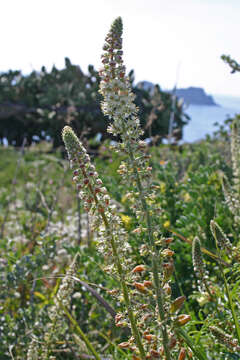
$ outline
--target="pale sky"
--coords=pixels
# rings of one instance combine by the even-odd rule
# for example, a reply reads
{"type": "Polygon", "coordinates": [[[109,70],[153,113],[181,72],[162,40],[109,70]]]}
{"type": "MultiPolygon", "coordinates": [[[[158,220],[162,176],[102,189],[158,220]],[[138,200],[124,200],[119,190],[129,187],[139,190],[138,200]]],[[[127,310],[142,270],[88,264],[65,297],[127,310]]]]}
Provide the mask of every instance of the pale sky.
{"type": "Polygon", "coordinates": [[[72,63],[79,65],[85,73],[88,64],[92,64],[98,69],[100,65],[100,58],[105,36],[113,20],[118,16],[122,16],[124,28],[123,41],[124,60],[128,70],[134,69],[136,81],[146,80],[155,83],[159,83],[161,87],[171,89],[178,78],[178,87],[198,86],[202,87],[210,94],[222,94],[240,96],[240,74],[230,74],[228,66],[219,58],[223,54],[229,54],[239,62],[240,58],[240,0],[60,0],[1,0],[1,19],[0,23],[1,43],[0,71],[5,71],[9,69],[19,69],[26,73],[34,69],[39,70],[43,64],[49,69],[55,64],[58,68],[62,68],[64,63],[64,57],[69,57],[72,63]]]}

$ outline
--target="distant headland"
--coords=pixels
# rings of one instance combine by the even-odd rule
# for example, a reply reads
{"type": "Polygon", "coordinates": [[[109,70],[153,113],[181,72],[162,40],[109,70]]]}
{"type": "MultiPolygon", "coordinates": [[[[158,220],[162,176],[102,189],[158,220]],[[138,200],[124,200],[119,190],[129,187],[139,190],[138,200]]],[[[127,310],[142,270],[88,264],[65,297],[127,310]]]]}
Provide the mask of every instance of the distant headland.
{"type": "Polygon", "coordinates": [[[203,88],[197,87],[189,87],[187,88],[180,88],[176,90],[176,94],[178,98],[183,98],[185,103],[190,105],[200,105],[215,106],[219,106],[214,100],[212,96],[211,95],[207,95],[203,88]]]}
{"type": "MultiPolygon", "coordinates": [[[[205,90],[203,88],[197,87],[189,87],[187,88],[180,88],[176,89],[176,94],[178,98],[182,98],[187,105],[196,105],[215,106],[219,106],[211,95],[206,94],[205,90]]],[[[148,91],[152,91],[154,88],[154,84],[148,81],[141,81],[136,85],[148,91]]]]}

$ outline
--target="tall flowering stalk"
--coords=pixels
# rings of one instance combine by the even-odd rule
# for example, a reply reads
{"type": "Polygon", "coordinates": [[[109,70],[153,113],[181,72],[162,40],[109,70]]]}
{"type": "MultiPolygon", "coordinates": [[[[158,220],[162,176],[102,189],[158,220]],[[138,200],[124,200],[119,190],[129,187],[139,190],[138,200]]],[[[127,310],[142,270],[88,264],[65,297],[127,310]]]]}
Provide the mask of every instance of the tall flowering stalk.
{"type": "MultiPolygon", "coordinates": [[[[142,233],[146,240],[140,250],[140,255],[151,258],[151,266],[147,266],[148,260],[143,264],[133,264],[134,259],[128,240],[128,236],[105,188],[83,146],[70,127],[64,127],[62,135],[74,173],[73,181],[75,182],[86,211],[90,213],[99,238],[98,245],[108,265],[105,269],[117,277],[121,285],[121,294],[119,300],[124,300],[125,309],[122,313],[118,312],[114,323],[119,327],[131,326],[132,337],[118,345],[122,349],[128,349],[133,351],[133,359],[148,359],[159,358],[164,355],[167,360],[171,360],[171,351],[178,347],[181,352],[183,333],[185,341],[187,336],[180,327],[184,326],[190,319],[190,315],[178,314],[185,299],[184,295],[172,302],[169,282],[174,269],[173,260],[174,252],[168,247],[173,239],[163,239],[156,220],[159,214],[155,191],[157,187],[152,180],[151,174],[150,157],[146,152],[146,143],[140,139],[142,132],[137,114],[137,108],[134,103],[134,98],[129,81],[126,76],[122,58],[122,22],[120,17],[114,21],[106,38],[102,60],[104,67],[100,72],[102,78],[100,89],[104,99],[102,106],[104,114],[109,116],[112,121],[108,128],[109,132],[122,140],[116,145],[116,150],[125,154],[126,160],[121,163],[118,171],[127,186],[128,192],[125,196],[130,202],[140,226],[132,231],[137,234],[142,233]]],[[[110,291],[113,296],[118,293],[118,289],[110,291]]],[[[186,344],[192,348],[190,338],[186,344]]]]}
{"type": "MultiPolygon", "coordinates": [[[[232,255],[232,251],[236,252],[237,248],[233,247],[226,235],[218,224],[213,220],[211,220],[210,225],[211,231],[213,236],[215,240],[218,256],[221,260],[221,249],[226,249],[231,257],[232,255]]],[[[238,340],[238,344],[240,345],[240,327],[236,311],[236,305],[233,300],[233,295],[224,272],[222,263],[219,260],[219,269],[224,282],[225,289],[227,298],[228,298],[229,307],[231,311],[233,320],[235,325],[235,329],[238,340]]]]}
{"type": "MultiPolygon", "coordinates": [[[[139,221],[146,225],[146,231],[152,259],[152,268],[155,292],[163,341],[164,351],[166,358],[170,359],[169,339],[166,324],[168,320],[164,307],[164,294],[159,277],[161,258],[155,244],[155,239],[160,236],[158,229],[152,220],[155,210],[154,205],[155,195],[154,190],[154,186],[151,182],[151,166],[149,166],[149,156],[144,152],[146,144],[140,138],[143,132],[140,127],[140,122],[137,116],[137,108],[134,103],[134,94],[132,93],[129,81],[126,75],[126,70],[122,58],[122,22],[121,18],[117,18],[113,23],[107,36],[103,47],[104,53],[102,56],[103,69],[99,72],[102,79],[100,86],[100,91],[103,96],[102,110],[112,121],[107,131],[121,138],[121,142],[118,146],[118,151],[122,151],[128,156],[126,161],[120,165],[119,173],[123,175],[123,179],[132,182],[133,186],[132,192],[127,195],[133,199],[134,204],[133,208],[139,221]]],[[[165,269],[173,267],[170,260],[165,269]]]]}
{"type": "MultiPolygon", "coordinates": [[[[125,232],[120,219],[110,202],[110,198],[107,191],[98,175],[94,166],[90,161],[90,158],[82,144],[70,127],[66,126],[63,130],[62,136],[68,153],[69,158],[74,169],[74,176],[73,180],[76,184],[79,191],[79,195],[84,203],[85,210],[95,216],[95,226],[98,231],[99,243],[99,247],[112,272],[118,275],[119,280],[121,284],[122,292],[132,333],[138,348],[142,360],[146,358],[144,348],[142,344],[141,337],[137,326],[135,316],[131,304],[129,293],[127,286],[127,273],[129,266],[127,259],[130,249],[125,232]]],[[[116,317],[116,325],[121,326],[125,326],[129,324],[124,321],[124,315],[119,313],[116,317]]],[[[129,347],[132,344],[128,343],[129,347]]]]}
{"type": "Polygon", "coordinates": [[[215,326],[210,326],[210,330],[211,332],[218,341],[221,344],[226,345],[229,349],[240,352],[240,346],[238,346],[238,340],[233,338],[233,337],[221,329],[215,326]]]}
{"type": "Polygon", "coordinates": [[[240,200],[240,157],[239,153],[240,145],[240,137],[239,120],[237,116],[236,119],[232,122],[231,138],[231,151],[232,163],[234,179],[234,189],[237,194],[238,194],[238,200],[240,200]]]}
{"type": "Polygon", "coordinates": [[[226,249],[230,255],[233,249],[233,246],[227,236],[223,231],[221,227],[213,220],[211,220],[210,224],[210,228],[213,236],[216,241],[217,244],[220,249],[226,249]]]}
{"type": "Polygon", "coordinates": [[[230,140],[231,150],[231,155],[233,175],[233,186],[230,185],[226,177],[223,177],[222,181],[222,185],[225,198],[227,204],[234,217],[234,221],[236,225],[239,223],[240,217],[240,160],[240,156],[239,152],[240,148],[240,124],[239,126],[240,118],[238,114],[234,120],[233,120],[232,124],[230,140]]]}

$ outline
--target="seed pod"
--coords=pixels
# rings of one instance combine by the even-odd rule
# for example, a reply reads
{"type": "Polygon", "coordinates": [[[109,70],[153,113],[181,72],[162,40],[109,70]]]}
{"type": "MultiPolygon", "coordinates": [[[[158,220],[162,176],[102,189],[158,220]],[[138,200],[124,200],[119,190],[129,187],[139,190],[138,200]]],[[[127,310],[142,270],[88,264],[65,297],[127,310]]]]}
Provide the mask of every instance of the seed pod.
{"type": "Polygon", "coordinates": [[[190,315],[182,314],[180,316],[179,314],[175,322],[177,324],[175,325],[181,326],[185,325],[187,323],[191,320],[191,316],[190,315]]]}
{"type": "Polygon", "coordinates": [[[183,304],[186,299],[186,297],[185,296],[181,296],[177,298],[176,298],[171,305],[170,309],[171,313],[173,313],[180,309],[181,308],[183,304]]]}
{"type": "Polygon", "coordinates": [[[148,287],[152,287],[153,284],[152,281],[144,280],[143,285],[148,288],[148,287]]]}
{"type": "Polygon", "coordinates": [[[175,336],[172,336],[169,341],[168,346],[168,347],[170,350],[174,348],[176,345],[177,341],[175,336]]]}
{"type": "Polygon", "coordinates": [[[174,255],[174,251],[170,249],[166,248],[168,249],[165,249],[161,252],[162,256],[171,257],[174,255]]]}
{"type": "Polygon", "coordinates": [[[116,315],[115,318],[115,323],[117,323],[123,318],[123,314],[120,313],[116,315]]]}
{"type": "Polygon", "coordinates": [[[135,282],[133,284],[138,291],[145,293],[146,291],[146,289],[143,283],[135,282]]]}
{"type": "Polygon", "coordinates": [[[198,237],[195,237],[192,244],[192,258],[193,262],[194,270],[195,271],[197,276],[202,279],[204,275],[204,267],[201,250],[201,243],[198,237]]]}
{"type": "Polygon", "coordinates": [[[143,316],[143,318],[142,318],[145,323],[146,321],[146,320],[152,317],[152,314],[148,313],[150,314],[145,314],[147,315],[143,316]]]}
{"type": "Polygon", "coordinates": [[[163,288],[163,289],[167,295],[171,295],[172,291],[170,285],[167,283],[166,283],[163,288]]]}
{"type": "Polygon", "coordinates": [[[119,292],[119,290],[118,289],[114,289],[112,290],[108,290],[107,293],[114,296],[115,294],[116,296],[119,292]]]}
{"type": "Polygon", "coordinates": [[[187,352],[185,348],[182,347],[179,354],[178,359],[179,360],[184,360],[186,356],[187,352]]]}
{"type": "Polygon", "coordinates": [[[156,336],[151,334],[146,334],[145,336],[144,334],[144,339],[146,339],[149,343],[155,341],[156,340],[156,336]]]}
{"type": "Polygon", "coordinates": [[[172,262],[167,262],[169,263],[163,263],[164,274],[165,280],[168,280],[171,276],[174,270],[174,266],[172,262]]]}
{"type": "Polygon", "coordinates": [[[100,213],[104,213],[104,208],[102,206],[98,206],[98,210],[100,213]]]}
{"type": "Polygon", "coordinates": [[[173,238],[166,238],[164,239],[166,244],[168,245],[169,244],[173,241],[173,238]]]}
{"type": "Polygon", "coordinates": [[[157,351],[153,349],[151,350],[150,351],[150,355],[154,358],[159,358],[160,357],[160,353],[157,351]]]}
{"type": "Polygon", "coordinates": [[[143,265],[138,265],[131,271],[134,273],[139,273],[140,272],[145,271],[145,266],[143,265]]]}
{"type": "Polygon", "coordinates": [[[115,323],[116,327],[122,327],[123,328],[128,326],[127,321],[125,320],[121,321],[119,321],[116,325],[115,323]]]}
{"type": "Polygon", "coordinates": [[[119,344],[118,343],[118,347],[119,347],[123,349],[129,348],[130,345],[129,342],[123,342],[119,344]]]}

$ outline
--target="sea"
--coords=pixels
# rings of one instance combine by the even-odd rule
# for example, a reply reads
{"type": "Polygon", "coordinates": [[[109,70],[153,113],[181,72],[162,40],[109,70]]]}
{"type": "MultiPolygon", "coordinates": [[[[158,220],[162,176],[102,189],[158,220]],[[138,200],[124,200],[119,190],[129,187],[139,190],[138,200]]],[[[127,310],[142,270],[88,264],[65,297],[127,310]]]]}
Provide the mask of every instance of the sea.
{"type": "Polygon", "coordinates": [[[214,101],[220,106],[209,106],[189,105],[184,111],[189,115],[191,119],[188,124],[184,127],[183,142],[195,142],[200,140],[206,138],[206,135],[212,135],[218,128],[213,124],[217,123],[221,125],[224,124],[224,120],[235,115],[240,112],[240,98],[236,97],[221,95],[213,95],[214,101]]]}

